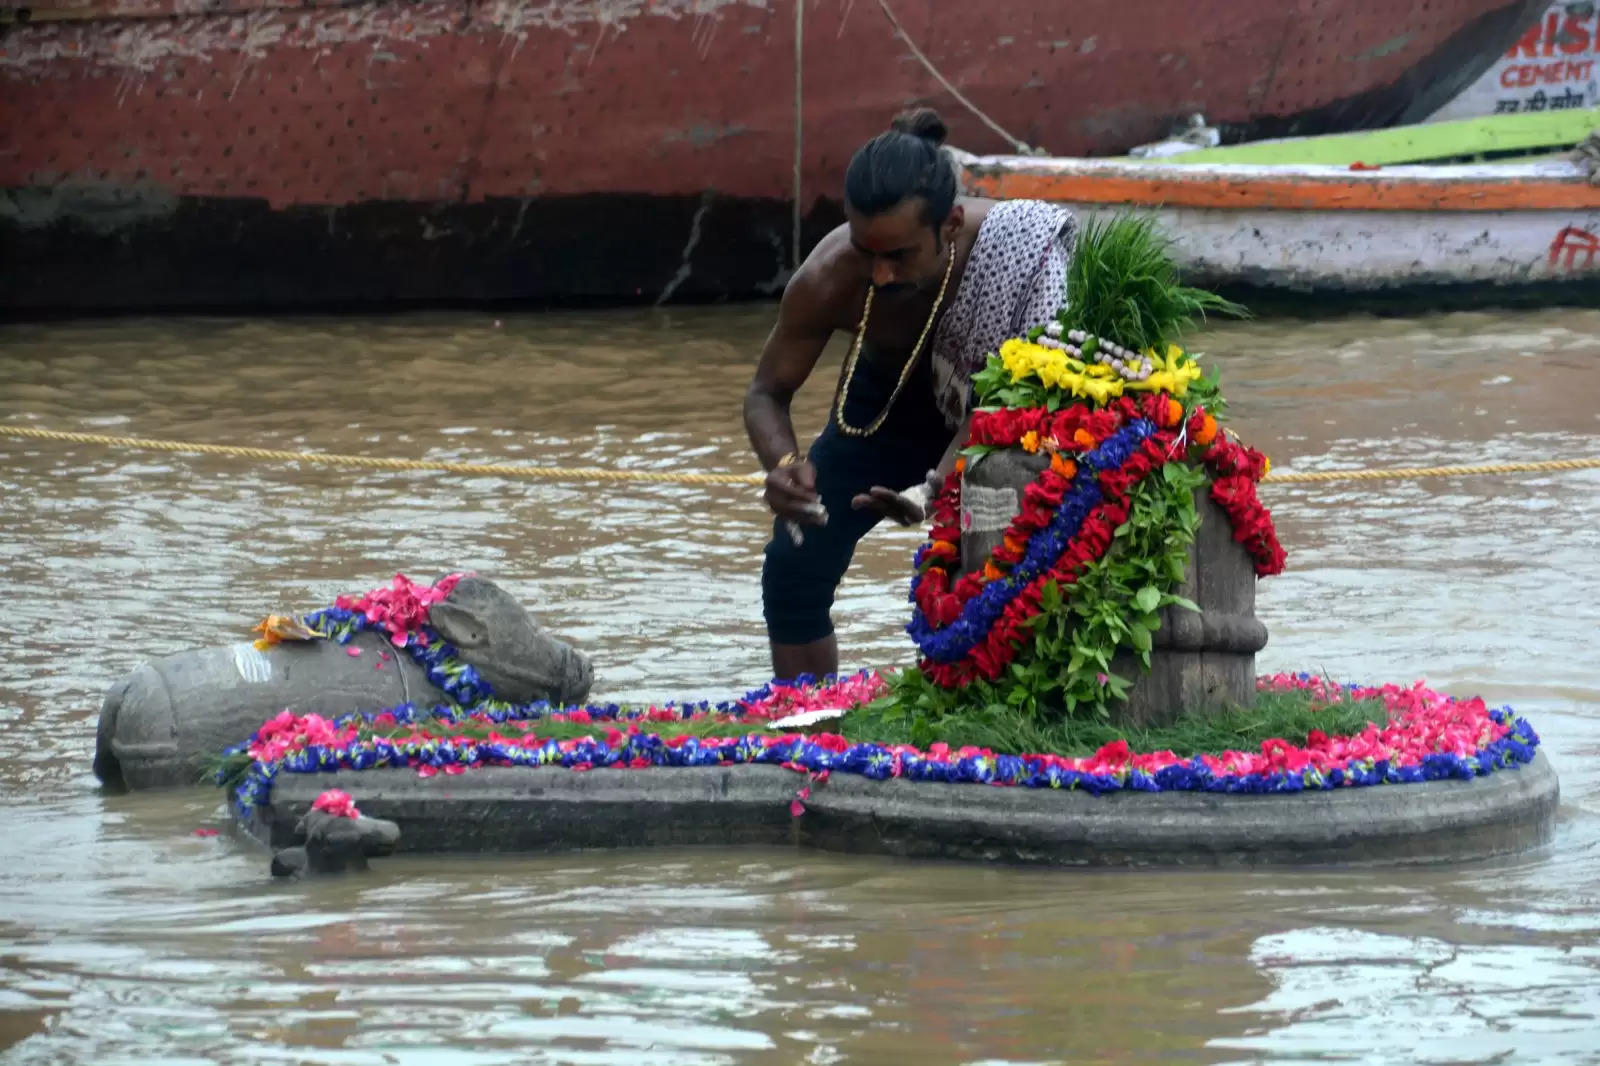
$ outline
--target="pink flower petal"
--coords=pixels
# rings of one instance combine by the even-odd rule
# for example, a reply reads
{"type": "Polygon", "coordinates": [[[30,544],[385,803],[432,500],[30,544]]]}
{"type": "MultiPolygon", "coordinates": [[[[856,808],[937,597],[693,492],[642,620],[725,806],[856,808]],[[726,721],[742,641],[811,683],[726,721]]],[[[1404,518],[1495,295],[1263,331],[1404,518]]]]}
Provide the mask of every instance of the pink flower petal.
{"type": "Polygon", "coordinates": [[[351,796],[340,790],[329,789],[321,793],[313,803],[312,809],[341,817],[356,818],[361,816],[351,796]]]}

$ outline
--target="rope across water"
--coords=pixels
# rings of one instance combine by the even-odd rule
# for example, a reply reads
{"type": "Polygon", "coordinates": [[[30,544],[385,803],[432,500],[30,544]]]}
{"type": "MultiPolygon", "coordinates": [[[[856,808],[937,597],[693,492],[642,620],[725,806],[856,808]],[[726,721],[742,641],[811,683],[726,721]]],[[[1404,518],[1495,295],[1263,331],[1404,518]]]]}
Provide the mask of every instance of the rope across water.
{"type": "MultiPolygon", "coordinates": [[[[22,426],[0,426],[0,437],[98,445],[178,453],[216,455],[269,461],[296,462],[344,468],[396,471],[430,471],[469,475],[572,482],[609,482],[743,487],[763,485],[764,475],[718,474],[622,470],[599,467],[545,467],[380,457],[263,448],[56,430],[22,426]]],[[[1440,477],[1479,476],[1600,469],[1600,457],[1488,464],[1306,472],[1273,472],[1263,480],[1273,484],[1318,483],[1348,480],[1400,480],[1440,477]]]]}
{"type": "Polygon", "coordinates": [[[717,486],[745,486],[763,483],[760,476],[729,474],[705,474],[623,470],[595,467],[537,467],[366,456],[260,448],[40,429],[32,427],[0,426],[0,436],[180,453],[203,454],[362,469],[398,471],[432,471],[471,475],[559,481],[596,481],[654,483],[717,486]]]}

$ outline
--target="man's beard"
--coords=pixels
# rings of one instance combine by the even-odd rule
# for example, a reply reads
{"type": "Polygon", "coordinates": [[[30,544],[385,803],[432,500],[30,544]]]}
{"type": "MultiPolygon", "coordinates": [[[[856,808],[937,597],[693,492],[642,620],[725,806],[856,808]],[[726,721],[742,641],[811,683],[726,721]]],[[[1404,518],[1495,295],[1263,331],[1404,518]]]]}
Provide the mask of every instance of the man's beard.
{"type": "MultiPolygon", "coordinates": [[[[918,294],[930,295],[936,291],[942,281],[942,275],[930,277],[920,282],[899,282],[874,287],[877,296],[893,301],[909,298],[918,294]]],[[[936,245],[935,254],[941,258],[945,250],[942,239],[936,236],[936,245]]]]}

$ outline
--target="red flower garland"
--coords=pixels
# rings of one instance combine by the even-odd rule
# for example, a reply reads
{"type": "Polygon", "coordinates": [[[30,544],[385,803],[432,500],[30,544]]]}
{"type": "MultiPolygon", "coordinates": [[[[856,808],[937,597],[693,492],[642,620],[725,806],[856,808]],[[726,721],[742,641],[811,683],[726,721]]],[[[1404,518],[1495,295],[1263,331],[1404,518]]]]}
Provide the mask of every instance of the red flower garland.
{"type": "MultiPolygon", "coordinates": [[[[1121,396],[1100,410],[1076,405],[1054,412],[1042,407],[975,412],[970,427],[969,444],[1009,447],[1020,445],[1028,435],[1058,453],[1090,452],[1132,418],[1147,417],[1161,426],[1173,426],[1182,418],[1182,406],[1162,393],[1141,397],[1121,396]]],[[[985,582],[983,570],[956,579],[951,589],[951,570],[959,561],[959,510],[961,467],[947,477],[932,505],[932,526],[924,560],[926,570],[916,590],[916,603],[934,628],[942,628],[957,619],[968,601],[981,591],[985,582]]],[[[992,553],[991,562],[1008,568],[1020,561],[1028,538],[1049,523],[1076,475],[1075,463],[1058,459],[1024,490],[1020,509],[1006,529],[1001,545],[992,553]]],[[[1124,494],[1138,478],[1125,478],[1118,472],[1101,472],[1100,481],[1108,494],[1124,494]]],[[[1172,434],[1157,435],[1171,444],[1172,434]]]]}
{"type": "Polygon", "coordinates": [[[1261,453],[1219,433],[1202,457],[1214,479],[1209,493],[1229,517],[1235,541],[1242,545],[1254,560],[1256,574],[1263,577],[1282,573],[1287,556],[1279,541],[1269,512],[1259,501],[1256,486],[1266,472],[1266,458],[1261,453]]]}
{"type": "Polygon", "coordinates": [[[1042,609],[1042,591],[1047,580],[1066,588],[1109,548],[1116,527],[1128,518],[1130,489],[1164,462],[1183,459],[1185,438],[1204,449],[1199,456],[1213,478],[1210,494],[1229,517],[1235,540],[1251,554],[1258,577],[1281,573],[1286,559],[1269,514],[1256,495],[1256,484],[1265,474],[1267,463],[1263,454],[1228,437],[1202,407],[1187,411],[1173,398],[1159,392],[1139,398],[1124,396],[1097,410],[1078,404],[1053,412],[1044,407],[975,412],[967,443],[994,447],[1043,446],[1058,454],[1052,464],[1025,488],[1019,510],[985,568],[950,581],[959,561],[961,467],[947,477],[932,505],[932,533],[923,558],[924,572],[913,594],[917,606],[932,627],[940,629],[953,623],[986,583],[1020,561],[1029,537],[1050,523],[1077,470],[1058,453],[1089,452],[1133,417],[1147,417],[1163,428],[1146,440],[1121,468],[1098,472],[1103,497],[1055,565],[1016,595],[982,641],[966,658],[947,664],[924,659],[919,668],[943,688],[965,685],[979,676],[995,680],[1024,645],[1023,625],[1042,609]]]}
{"type": "MultiPolygon", "coordinates": [[[[998,447],[1018,446],[1029,436],[1056,453],[1090,452],[1131,418],[1148,417],[1162,425],[1173,423],[1165,395],[1155,394],[1143,398],[1121,397],[1099,410],[1076,405],[1053,413],[1044,407],[975,412],[971,423],[968,443],[998,447]]],[[[917,604],[935,628],[941,628],[957,618],[967,601],[981,591],[985,580],[976,572],[957,579],[952,593],[950,568],[959,562],[959,508],[961,467],[947,476],[932,506],[932,526],[924,560],[927,569],[917,589],[917,604]]],[[[1007,527],[1001,546],[992,553],[991,562],[1008,568],[1020,561],[1028,538],[1049,523],[1077,473],[1073,461],[1058,459],[1024,490],[1020,511],[1007,527]]]]}
{"type": "MultiPolygon", "coordinates": [[[[946,688],[964,686],[980,676],[992,680],[997,679],[1026,643],[1023,636],[1026,621],[1041,611],[1045,583],[1055,581],[1062,590],[1074,583],[1084,570],[1107,552],[1117,527],[1129,517],[1128,490],[1162,463],[1180,458],[1174,454],[1175,434],[1162,430],[1145,441],[1120,469],[1098,474],[1106,498],[1090,512],[1079,531],[1054,565],[1023,588],[1004,610],[984,639],[967,657],[953,663],[937,663],[924,659],[918,666],[932,682],[946,688]]],[[[1044,525],[1052,514],[1043,503],[1024,504],[1024,511],[1032,511],[1035,521],[1042,512],[1044,525]]],[[[941,602],[941,613],[948,613],[948,607],[941,602]]],[[[956,584],[958,593],[967,577],[956,584]]]]}

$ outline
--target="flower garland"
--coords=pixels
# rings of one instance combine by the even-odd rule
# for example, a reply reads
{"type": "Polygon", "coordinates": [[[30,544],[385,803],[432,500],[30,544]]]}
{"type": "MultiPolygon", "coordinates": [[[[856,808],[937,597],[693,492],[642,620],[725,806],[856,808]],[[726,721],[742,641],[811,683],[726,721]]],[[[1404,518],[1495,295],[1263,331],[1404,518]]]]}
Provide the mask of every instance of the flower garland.
{"type": "MultiPolygon", "coordinates": [[[[962,460],[933,500],[930,539],[916,551],[910,597],[915,609],[907,629],[922,655],[919,671],[942,689],[959,689],[979,679],[994,681],[1033,644],[1040,615],[1060,613],[1064,591],[1104,558],[1130,519],[1133,489],[1172,462],[1194,462],[1211,482],[1210,494],[1229,518],[1235,539],[1249,552],[1259,577],[1281,572],[1286,557],[1254,488],[1270,467],[1266,457],[1222,433],[1205,401],[1220,409],[1222,400],[1189,354],[1169,344],[1163,357],[1148,349],[1141,357],[1080,331],[1063,332],[1060,321],[1006,342],[974,381],[982,401],[1001,404],[974,411],[962,460]],[[1024,490],[1018,510],[982,569],[960,576],[960,493],[965,464],[1001,447],[1050,455],[1049,466],[1024,490]],[[1193,387],[1196,403],[1183,406],[1193,387]]],[[[1123,627],[1144,654],[1157,607],[1177,601],[1170,591],[1181,576],[1181,565],[1165,587],[1150,583],[1122,613],[1138,622],[1123,627]]],[[[1066,673],[1094,670],[1105,685],[1112,646],[1083,648],[1066,673]]],[[[1120,680],[1107,691],[1075,684],[1098,710],[1125,688],[1120,680]]],[[[1185,508],[1186,482],[1180,477],[1170,481],[1174,505],[1185,508]]]]}
{"type": "MultiPolygon", "coordinates": [[[[886,684],[880,675],[865,673],[840,681],[764,687],[748,699],[701,711],[693,705],[621,710],[609,705],[554,713],[525,708],[520,718],[485,712],[424,719],[400,710],[327,722],[313,715],[276,719],[251,741],[254,760],[232,799],[242,816],[269,800],[275,775],[411,767],[423,778],[493,766],[559,766],[574,770],[775,764],[821,779],[834,770],[880,780],[891,778],[1032,788],[1081,789],[1096,795],[1118,791],[1200,791],[1230,793],[1282,793],[1479,776],[1531,761],[1540,740],[1530,724],[1508,708],[1489,709],[1480,698],[1458,700],[1423,687],[1334,685],[1308,674],[1280,674],[1257,679],[1262,691],[1308,691],[1323,701],[1378,699],[1390,713],[1388,724],[1333,738],[1314,730],[1303,747],[1269,739],[1255,752],[1228,751],[1185,758],[1168,751],[1136,753],[1120,740],[1086,757],[997,753],[985,748],[855,743],[838,734],[752,733],[740,736],[661,736],[640,727],[659,716],[743,720],[798,706],[852,708],[877,697],[886,684]],[[538,736],[537,725],[551,719],[606,724],[603,734],[561,740],[538,736]],[[384,720],[414,722],[409,736],[359,738],[353,719],[384,720]],[[432,731],[421,724],[447,727],[468,721],[511,728],[478,737],[432,731]]],[[[346,810],[339,792],[327,804],[346,810]]]]}
{"type": "Polygon", "coordinates": [[[1073,340],[1082,344],[1081,349],[1059,340],[1063,332],[1059,320],[1025,338],[1012,338],[1001,345],[998,358],[1015,385],[1031,378],[1046,388],[1057,389],[1075,398],[1103,404],[1129,391],[1164,392],[1182,398],[1190,384],[1202,378],[1199,369],[1177,345],[1168,345],[1164,357],[1147,348],[1134,366],[1134,354],[1111,342],[1071,330],[1073,340]]]}
{"type": "Polygon", "coordinates": [[[372,589],[358,597],[339,595],[334,606],[305,615],[303,621],[313,635],[347,645],[359,631],[382,632],[391,645],[407,654],[422,668],[430,682],[458,704],[470,708],[493,698],[492,688],[471,665],[461,660],[459,652],[428,625],[428,608],[446,599],[465,574],[454,572],[430,586],[419,584],[397,572],[390,586],[372,589]]]}
{"type": "MultiPolygon", "coordinates": [[[[340,594],[332,607],[315,611],[298,620],[272,614],[253,630],[263,634],[262,642],[269,646],[285,640],[326,639],[347,646],[359,631],[383,632],[392,645],[408,654],[423,670],[429,682],[446,694],[459,709],[485,708],[494,705],[493,690],[471,665],[461,660],[458,651],[427,624],[427,608],[446,599],[465,574],[454,572],[430,586],[419,584],[397,572],[389,588],[379,587],[356,597],[340,594]]],[[[222,753],[224,764],[250,751],[257,738],[278,736],[296,718],[286,710],[268,722],[252,737],[226,748],[222,753]]],[[[356,715],[338,719],[342,725],[356,715]]],[[[359,649],[347,648],[353,656],[359,649]]],[[[308,717],[322,723],[318,715],[308,717]]]]}
{"type": "Polygon", "coordinates": [[[1252,556],[1257,576],[1270,576],[1283,572],[1287,555],[1278,540],[1269,512],[1259,501],[1256,486],[1271,467],[1264,455],[1220,433],[1204,454],[1204,462],[1213,479],[1209,495],[1229,517],[1234,539],[1252,556]]]}
{"type": "MultiPolygon", "coordinates": [[[[922,609],[907,628],[927,659],[941,664],[968,656],[978,644],[993,636],[1001,615],[1020,597],[1038,598],[1040,585],[1051,576],[1065,584],[1074,580],[1077,558],[1100,552],[1084,545],[1101,537],[1109,543],[1109,532],[1126,514],[1117,517],[1122,500],[1114,499],[1105,503],[1098,472],[1122,466],[1153,432],[1153,424],[1141,419],[1132,422],[1092,452],[1084,452],[1070,480],[1062,468],[1047,470],[1024,494],[1023,510],[1011,523],[1001,549],[996,552],[987,584],[974,574],[960,578],[949,592],[950,570],[937,564],[919,572],[913,582],[911,598],[922,609]],[[1003,560],[1010,566],[1010,573],[1000,577],[995,562],[1003,560]],[[1095,521],[1088,531],[1083,528],[1092,515],[1095,521]],[[1081,550],[1064,563],[1075,548],[1081,550]]],[[[949,479],[934,509],[941,518],[959,506],[959,482],[949,479]]],[[[984,673],[994,677],[1004,662],[998,662],[984,673]]]]}
{"type": "Polygon", "coordinates": [[[431,586],[418,585],[401,574],[396,574],[391,587],[372,589],[358,598],[341,595],[336,598],[335,608],[359,615],[365,623],[387,631],[394,646],[403,648],[413,644],[428,646],[432,639],[427,628],[428,610],[432,605],[446,600],[464,575],[460,573],[452,573],[431,586]]]}
{"type": "Polygon", "coordinates": [[[361,815],[352,797],[343,791],[330,789],[323,792],[313,801],[312,809],[326,813],[331,816],[357,820],[361,815]]]}
{"type": "Polygon", "coordinates": [[[640,709],[610,703],[558,709],[545,700],[519,705],[490,699],[471,706],[440,704],[424,709],[408,703],[384,710],[354,712],[328,719],[316,714],[298,715],[286,709],[267,721],[248,738],[224,750],[216,783],[225,784],[231,762],[245,756],[253,765],[276,764],[294,751],[335,747],[354,741],[363,726],[375,728],[450,726],[472,723],[495,725],[541,722],[588,723],[615,721],[672,722],[712,717],[763,722],[810,710],[863,706],[882,695],[888,685],[883,676],[871,670],[846,677],[817,679],[806,673],[791,681],[771,681],[737,699],[713,703],[709,701],[667,702],[640,709]]]}

